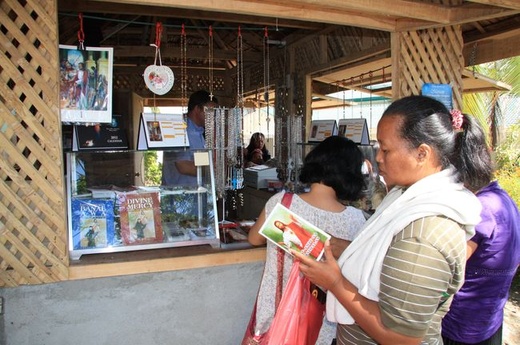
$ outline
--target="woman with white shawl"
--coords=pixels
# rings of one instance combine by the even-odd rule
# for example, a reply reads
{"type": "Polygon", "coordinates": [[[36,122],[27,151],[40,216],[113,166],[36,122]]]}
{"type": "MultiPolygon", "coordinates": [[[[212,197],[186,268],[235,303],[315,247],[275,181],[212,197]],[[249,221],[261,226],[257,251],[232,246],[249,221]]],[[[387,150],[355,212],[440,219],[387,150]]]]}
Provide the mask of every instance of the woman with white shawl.
{"type": "Polygon", "coordinates": [[[442,103],[424,96],[409,96],[394,102],[387,108],[378,124],[377,137],[380,148],[376,156],[379,170],[387,185],[393,187],[357,236],[337,260],[333,257],[330,247],[326,246],[324,260],[318,262],[297,253],[293,253],[301,263],[301,270],[311,281],[327,290],[327,319],[338,323],[337,344],[441,344],[440,323],[449,308],[453,296],[463,284],[466,258],[466,241],[474,234],[474,227],[480,220],[480,204],[475,196],[462,185],[459,172],[470,178],[472,172],[467,170],[465,153],[471,142],[470,128],[461,132],[462,119],[453,117],[442,103]]]}

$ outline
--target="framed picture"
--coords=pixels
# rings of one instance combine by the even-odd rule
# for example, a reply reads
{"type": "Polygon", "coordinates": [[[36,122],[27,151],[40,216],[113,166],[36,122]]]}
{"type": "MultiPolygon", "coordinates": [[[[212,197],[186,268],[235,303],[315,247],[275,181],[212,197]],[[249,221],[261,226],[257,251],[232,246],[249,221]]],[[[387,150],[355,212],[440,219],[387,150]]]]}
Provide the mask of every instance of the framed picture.
{"type": "Polygon", "coordinates": [[[60,61],[60,109],[61,121],[67,123],[110,123],[112,119],[112,96],[113,64],[113,48],[101,47],[89,47],[84,50],[78,50],[77,46],[59,45],[60,61]]]}

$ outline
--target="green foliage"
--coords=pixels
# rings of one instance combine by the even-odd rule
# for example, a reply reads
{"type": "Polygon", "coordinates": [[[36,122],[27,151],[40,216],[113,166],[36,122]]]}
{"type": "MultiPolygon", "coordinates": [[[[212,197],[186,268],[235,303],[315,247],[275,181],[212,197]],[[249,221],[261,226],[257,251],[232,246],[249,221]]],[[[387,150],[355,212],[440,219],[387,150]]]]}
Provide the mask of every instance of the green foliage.
{"type": "Polygon", "coordinates": [[[518,124],[513,125],[508,128],[506,133],[505,138],[496,149],[496,156],[495,158],[498,169],[508,173],[512,173],[520,168],[520,123],[516,123],[518,124]]]}
{"type": "Polygon", "coordinates": [[[513,198],[517,205],[520,205],[520,122],[508,128],[504,136],[497,132],[502,130],[500,126],[503,122],[501,111],[508,97],[516,97],[520,96],[520,56],[515,57],[470,67],[476,72],[511,86],[511,90],[506,92],[482,92],[463,95],[463,112],[473,115],[483,127],[489,137],[491,146],[494,150],[496,167],[495,176],[501,185],[509,194],[513,198]]]}
{"type": "Polygon", "coordinates": [[[520,122],[508,128],[505,138],[497,148],[495,152],[496,172],[496,177],[501,185],[513,199],[517,205],[520,205],[520,122]]]}
{"type": "Polygon", "coordinates": [[[157,151],[147,151],[144,155],[145,175],[144,180],[146,186],[157,186],[161,184],[162,172],[162,164],[158,160],[157,151]]]}
{"type": "Polygon", "coordinates": [[[511,90],[506,92],[502,91],[498,91],[471,93],[464,93],[463,98],[462,112],[473,115],[482,126],[486,132],[490,137],[490,144],[494,147],[498,144],[500,135],[498,133],[500,125],[503,121],[501,110],[508,97],[520,96],[520,56],[501,60],[470,67],[475,72],[476,72],[510,86],[511,90]]]}

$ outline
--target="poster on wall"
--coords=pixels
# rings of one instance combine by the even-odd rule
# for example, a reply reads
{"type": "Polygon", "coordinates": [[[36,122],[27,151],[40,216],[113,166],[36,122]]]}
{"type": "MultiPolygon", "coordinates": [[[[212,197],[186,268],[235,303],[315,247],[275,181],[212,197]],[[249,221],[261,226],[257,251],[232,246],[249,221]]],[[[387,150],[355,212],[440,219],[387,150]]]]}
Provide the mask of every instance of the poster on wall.
{"type": "Polygon", "coordinates": [[[452,87],[448,84],[441,84],[425,83],[422,87],[421,93],[423,96],[427,96],[437,100],[444,104],[447,108],[449,110],[453,109],[452,96],[452,87]]]}
{"type": "Polygon", "coordinates": [[[338,126],[338,136],[342,136],[347,138],[353,141],[358,144],[363,145],[369,145],[370,142],[368,128],[366,119],[362,118],[357,118],[353,119],[340,119],[338,126]]]}
{"type": "Polygon", "coordinates": [[[138,135],[138,141],[137,146],[138,150],[157,149],[181,147],[189,147],[189,140],[186,131],[186,125],[182,114],[175,114],[143,113],[141,116],[138,135]]]}
{"type": "Polygon", "coordinates": [[[110,123],[112,119],[112,98],[113,48],[108,47],[88,47],[84,50],[78,50],[77,46],[59,45],[60,69],[60,111],[61,121],[65,123],[110,123]]]}

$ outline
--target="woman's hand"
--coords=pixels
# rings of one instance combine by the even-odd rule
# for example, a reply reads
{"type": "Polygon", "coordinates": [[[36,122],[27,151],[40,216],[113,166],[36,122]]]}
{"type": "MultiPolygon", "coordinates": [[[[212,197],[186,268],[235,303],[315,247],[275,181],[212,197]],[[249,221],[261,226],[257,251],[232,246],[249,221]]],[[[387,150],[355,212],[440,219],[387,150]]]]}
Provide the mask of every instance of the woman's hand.
{"type": "Polygon", "coordinates": [[[296,259],[300,261],[300,270],[310,281],[326,290],[333,290],[334,287],[339,284],[343,278],[340,268],[334,258],[330,244],[331,243],[327,240],[325,247],[324,259],[321,261],[317,261],[312,258],[295,251],[291,250],[296,259]]]}

